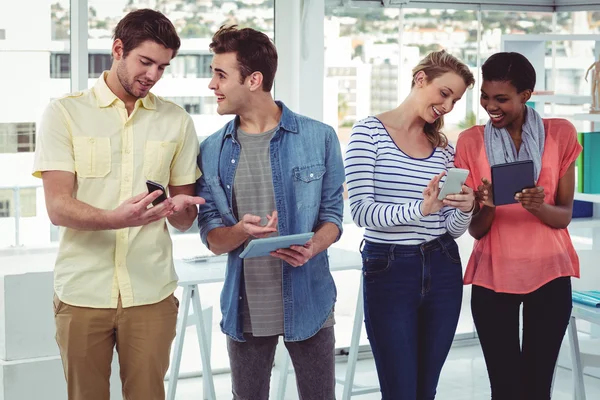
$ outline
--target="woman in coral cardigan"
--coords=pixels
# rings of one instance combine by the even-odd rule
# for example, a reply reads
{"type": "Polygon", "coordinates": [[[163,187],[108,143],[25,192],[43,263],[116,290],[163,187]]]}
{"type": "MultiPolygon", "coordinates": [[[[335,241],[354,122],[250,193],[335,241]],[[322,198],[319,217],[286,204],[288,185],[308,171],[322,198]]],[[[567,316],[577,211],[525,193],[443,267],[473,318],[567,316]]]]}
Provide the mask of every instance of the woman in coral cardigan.
{"type": "Polygon", "coordinates": [[[536,77],[534,68],[523,55],[516,53],[496,53],[482,65],[481,104],[491,118],[485,126],[476,126],[463,132],[457,143],[455,165],[470,170],[468,186],[478,187],[479,201],[468,232],[477,240],[465,274],[465,284],[472,284],[472,312],[487,366],[493,400],[549,400],[553,374],[562,340],[569,322],[572,306],[570,276],[579,277],[579,261],[566,228],[571,221],[575,180],[574,163],[581,151],[573,124],[563,119],[542,119],[536,111],[526,105],[534,89],[536,77]],[[495,207],[490,176],[491,165],[522,160],[533,160],[536,186],[515,194],[516,204],[495,207]],[[521,306],[523,314],[522,345],[520,339],[519,318],[521,306]]]}

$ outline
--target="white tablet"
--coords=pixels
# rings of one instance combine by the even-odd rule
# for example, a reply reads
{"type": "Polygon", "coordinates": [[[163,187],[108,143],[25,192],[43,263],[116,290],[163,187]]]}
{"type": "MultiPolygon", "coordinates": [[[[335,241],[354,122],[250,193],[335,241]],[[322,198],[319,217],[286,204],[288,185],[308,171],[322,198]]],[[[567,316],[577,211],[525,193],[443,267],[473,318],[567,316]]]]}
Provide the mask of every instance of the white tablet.
{"type": "Polygon", "coordinates": [[[303,246],[305,244],[313,237],[314,232],[273,237],[261,239],[255,239],[249,242],[246,247],[240,255],[241,258],[249,258],[265,256],[269,255],[273,251],[284,248],[288,248],[293,245],[303,246]]]}

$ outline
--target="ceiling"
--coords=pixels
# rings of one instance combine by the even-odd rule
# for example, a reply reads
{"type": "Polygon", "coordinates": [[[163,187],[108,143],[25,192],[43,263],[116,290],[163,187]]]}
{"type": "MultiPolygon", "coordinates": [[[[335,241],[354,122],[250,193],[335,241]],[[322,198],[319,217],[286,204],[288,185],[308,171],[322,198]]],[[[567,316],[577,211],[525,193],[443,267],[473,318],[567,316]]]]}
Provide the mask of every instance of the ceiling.
{"type": "Polygon", "coordinates": [[[408,8],[422,8],[488,10],[533,11],[581,11],[600,10],[600,0],[437,0],[433,1],[423,0],[326,0],[327,5],[331,6],[352,7],[385,7],[408,8]]]}

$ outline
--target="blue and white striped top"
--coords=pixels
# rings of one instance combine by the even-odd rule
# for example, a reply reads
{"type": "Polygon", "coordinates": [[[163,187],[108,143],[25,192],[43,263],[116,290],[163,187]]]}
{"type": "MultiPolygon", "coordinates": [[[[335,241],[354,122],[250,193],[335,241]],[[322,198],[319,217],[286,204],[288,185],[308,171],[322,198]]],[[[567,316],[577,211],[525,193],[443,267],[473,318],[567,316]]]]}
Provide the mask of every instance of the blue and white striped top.
{"type": "Polygon", "coordinates": [[[346,153],[345,168],[351,212],[354,222],[361,227],[365,227],[365,239],[372,242],[414,245],[429,241],[441,236],[447,232],[455,238],[461,236],[468,228],[472,215],[450,207],[445,207],[436,213],[424,217],[420,208],[423,198],[423,191],[434,176],[454,166],[454,149],[450,144],[445,148],[437,147],[428,158],[422,159],[412,158],[399,149],[381,122],[375,117],[369,117],[358,122],[354,125],[346,153]]]}

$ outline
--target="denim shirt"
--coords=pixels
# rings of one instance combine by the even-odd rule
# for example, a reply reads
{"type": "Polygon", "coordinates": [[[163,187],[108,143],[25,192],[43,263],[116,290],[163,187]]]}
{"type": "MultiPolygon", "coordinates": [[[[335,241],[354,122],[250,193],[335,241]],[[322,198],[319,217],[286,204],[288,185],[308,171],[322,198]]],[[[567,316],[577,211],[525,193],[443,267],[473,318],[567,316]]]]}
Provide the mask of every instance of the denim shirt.
{"type": "MultiPolygon", "coordinates": [[[[276,102],[282,111],[280,123],[270,142],[270,157],[276,209],[278,213],[278,230],[280,235],[296,234],[314,231],[323,223],[330,222],[337,226],[341,235],[342,229],[344,168],[339,141],[333,128],[315,120],[293,113],[282,102],[276,102]]],[[[304,266],[294,268],[282,260],[282,274],[284,318],[284,341],[300,341],[308,339],[319,331],[331,312],[336,299],[336,289],[329,267],[327,250],[312,257],[304,266]]],[[[202,241],[208,246],[207,236],[211,230],[221,227],[231,227],[238,222],[234,213],[232,200],[235,175],[241,149],[236,137],[239,118],[237,117],[201,143],[198,163],[203,173],[197,184],[197,195],[203,197],[207,202],[199,208],[198,224],[202,241]]],[[[244,287],[243,282],[243,261],[239,256],[244,247],[240,246],[228,254],[226,277],[221,295],[222,331],[234,340],[244,341],[242,320],[244,287]]]]}

